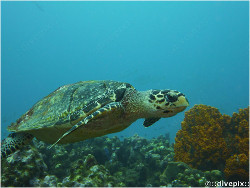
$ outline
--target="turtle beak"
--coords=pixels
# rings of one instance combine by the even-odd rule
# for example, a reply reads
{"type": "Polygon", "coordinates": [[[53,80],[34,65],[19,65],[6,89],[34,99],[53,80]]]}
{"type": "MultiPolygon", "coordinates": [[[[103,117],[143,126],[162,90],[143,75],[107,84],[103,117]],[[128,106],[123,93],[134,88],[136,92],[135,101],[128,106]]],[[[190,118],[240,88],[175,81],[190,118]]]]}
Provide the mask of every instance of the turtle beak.
{"type": "Polygon", "coordinates": [[[174,108],[180,112],[186,109],[189,105],[189,103],[187,99],[184,95],[180,95],[182,96],[179,96],[177,101],[175,103],[176,107],[174,108]]]}
{"type": "Polygon", "coordinates": [[[184,96],[179,96],[178,99],[178,101],[176,105],[178,106],[187,107],[189,106],[189,103],[186,97],[184,96]]]}
{"type": "Polygon", "coordinates": [[[189,103],[187,99],[184,94],[181,93],[174,95],[172,94],[170,97],[168,94],[167,99],[170,103],[172,103],[169,108],[173,110],[178,113],[186,109],[189,105],[189,103]]]}

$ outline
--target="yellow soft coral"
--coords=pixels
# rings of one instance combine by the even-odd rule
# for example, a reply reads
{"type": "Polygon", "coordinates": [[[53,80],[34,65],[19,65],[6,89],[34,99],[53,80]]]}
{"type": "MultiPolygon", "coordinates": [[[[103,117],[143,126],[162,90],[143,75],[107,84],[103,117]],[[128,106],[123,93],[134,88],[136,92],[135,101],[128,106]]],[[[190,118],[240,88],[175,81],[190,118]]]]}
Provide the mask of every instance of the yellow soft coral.
{"type": "Polygon", "coordinates": [[[226,177],[228,181],[249,181],[249,158],[244,154],[240,154],[238,155],[236,154],[226,160],[226,164],[224,172],[226,177]]]}
{"type": "Polygon", "coordinates": [[[210,170],[215,169],[219,166],[224,162],[228,155],[227,147],[222,135],[222,129],[219,125],[223,123],[224,118],[217,109],[209,106],[203,105],[195,105],[194,107],[185,113],[185,118],[182,124],[182,129],[177,133],[175,141],[176,141],[175,148],[175,159],[178,161],[182,161],[186,163],[191,165],[192,167],[204,170],[210,170]]]}
{"type": "MultiPolygon", "coordinates": [[[[231,116],[221,114],[218,109],[210,106],[202,105],[196,105],[185,113],[185,117],[183,122],[181,123],[182,129],[178,131],[175,140],[176,142],[174,147],[175,151],[175,160],[184,162],[195,168],[203,170],[210,170],[215,169],[224,170],[226,161],[230,157],[235,154],[245,154],[247,157],[249,154],[249,132],[248,134],[249,126],[249,108],[239,110],[239,113],[234,113],[231,119],[231,116]]],[[[242,171],[238,168],[238,172],[242,171]]]]}

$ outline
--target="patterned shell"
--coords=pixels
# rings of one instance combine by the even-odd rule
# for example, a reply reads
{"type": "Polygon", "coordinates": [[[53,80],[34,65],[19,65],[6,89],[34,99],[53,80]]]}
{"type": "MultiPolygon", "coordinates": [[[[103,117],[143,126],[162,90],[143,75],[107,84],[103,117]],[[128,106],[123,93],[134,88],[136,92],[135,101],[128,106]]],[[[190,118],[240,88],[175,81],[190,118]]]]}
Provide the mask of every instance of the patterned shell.
{"type": "Polygon", "coordinates": [[[34,130],[52,127],[56,125],[59,129],[61,125],[71,127],[78,122],[98,109],[109,103],[121,101],[124,95],[125,91],[129,88],[134,89],[130,84],[121,82],[111,81],[82,81],[77,83],[63,86],[59,88],[44,98],[39,101],[27,112],[19,118],[16,122],[11,124],[7,129],[14,132],[34,130]]]}

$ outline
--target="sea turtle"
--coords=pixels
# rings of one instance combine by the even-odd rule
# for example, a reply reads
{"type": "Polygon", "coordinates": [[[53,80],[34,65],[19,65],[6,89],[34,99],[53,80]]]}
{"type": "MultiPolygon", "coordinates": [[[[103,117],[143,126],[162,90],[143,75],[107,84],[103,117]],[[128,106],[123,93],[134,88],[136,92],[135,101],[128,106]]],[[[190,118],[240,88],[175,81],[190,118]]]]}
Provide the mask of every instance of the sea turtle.
{"type": "Polygon", "coordinates": [[[3,158],[7,156],[19,149],[24,145],[29,143],[35,137],[40,140],[54,145],[59,144],[72,143],[95,137],[102,136],[107,134],[121,131],[126,128],[139,118],[145,118],[143,125],[149,127],[161,118],[169,117],[173,116],[182,111],[189,105],[188,101],[182,93],[175,90],[158,90],[138,91],[131,85],[127,83],[115,81],[82,81],[60,87],[49,95],[39,101],[28,111],[19,118],[16,122],[11,124],[8,128],[12,133],[2,141],[1,153],[3,158]]]}

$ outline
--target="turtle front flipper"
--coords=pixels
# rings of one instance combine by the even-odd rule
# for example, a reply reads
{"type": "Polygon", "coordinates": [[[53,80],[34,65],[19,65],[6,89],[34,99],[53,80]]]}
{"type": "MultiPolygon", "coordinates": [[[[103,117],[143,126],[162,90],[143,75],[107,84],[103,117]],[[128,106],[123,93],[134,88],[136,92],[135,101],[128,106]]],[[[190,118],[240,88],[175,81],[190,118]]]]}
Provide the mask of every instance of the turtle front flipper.
{"type": "Polygon", "coordinates": [[[16,151],[20,149],[25,145],[29,143],[33,138],[34,136],[30,134],[26,133],[11,133],[8,137],[3,140],[2,139],[1,148],[1,154],[2,158],[5,158],[16,151]]]}
{"type": "Polygon", "coordinates": [[[148,127],[152,125],[159,120],[161,119],[158,117],[153,117],[151,118],[146,118],[143,124],[145,126],[143,127],[148,127]]]}
{"type": "Polygon", "coordinates": [[[100,115],[104,115],[104,114],[112,112],[117,109],[123,109],[123,107],[121,103],[119,102],[113,102],[111,103],[110,103],[97,110],[85,118],[81,121],[79,122],[70,129],[65,133],[53,144],[49,147],[47,148],[51,149],[54,146],[62,139],[66,136],[73,132],[74,131],[81,126],[86,125],[89,121],[94,119],[100,116],[100,115]]]}

